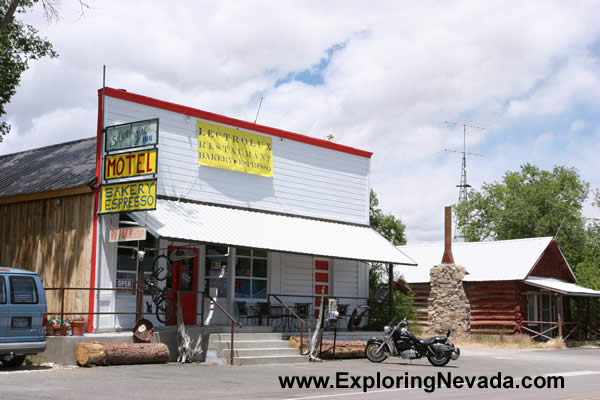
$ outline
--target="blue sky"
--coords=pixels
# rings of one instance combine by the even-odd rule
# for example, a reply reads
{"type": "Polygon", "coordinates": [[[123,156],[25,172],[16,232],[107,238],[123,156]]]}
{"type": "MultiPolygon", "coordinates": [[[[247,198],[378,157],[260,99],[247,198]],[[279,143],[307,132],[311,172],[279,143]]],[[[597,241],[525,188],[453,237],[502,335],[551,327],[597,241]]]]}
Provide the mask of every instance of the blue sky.
{"type": "MultiPolygon", "coordinates": [[[[258,123],[323,138],[332,133],[338,142],[373,152],[371,182],[385,211],[394,213],[406,223],[409,243],[438,240],[442,237],[442,207],[456,202],[461,156],[440,150],[462,147],[462,131],[446,125],[444,121],[464,122],[485,127],[486,131],[468,131],[468,151],[485,153],[486,157],[468,159],[468,180],[476,189],[481,183],[499,180],[507,172],[526,162],[548,169],[557,164],[576,167],[593,188],[600,188],[600,115],[600,3],[596,1],[541,1],[519,2],[493,1],[405,2],[369,3],[348,1],[316,2],[271,1],[239,2],[181,1],[176,8],[158,2],[149,7],[142,1],[90,0],[91,9],[82,17],[75,3],[61,2],[61,20],[49,26],[40,11],[27,16],[54,44],[61,57],[33,62],[7,110],[13,131],[0,146],[0,154],[95,135],[97,90],[101,85],[101,66],[106,63],[108,85],[254,122],[260,97],[264,97],[258,123]]],[[[600,216],[597,208],[587,205],[585,215],[600,216]]]]}

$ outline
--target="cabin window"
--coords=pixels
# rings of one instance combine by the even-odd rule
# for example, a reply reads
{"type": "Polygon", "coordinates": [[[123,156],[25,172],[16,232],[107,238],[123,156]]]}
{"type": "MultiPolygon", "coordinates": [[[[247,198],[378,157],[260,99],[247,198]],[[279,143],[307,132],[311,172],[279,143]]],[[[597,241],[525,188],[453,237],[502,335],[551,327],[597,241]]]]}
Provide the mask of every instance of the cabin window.
{"type": "Polygon", "coordinates": [[[267,251],[247,248],[238,248],[236,252],[235,289],[235,298],[267,299],[268,262],[268,255],[267,251]]]}
{"type": "Polygon", "coordinates": [[[539,320],[538,313],[538,303],[537,305],[538,296],[529,295],[527,296],[528,302],[528,309],[527,320],[531,321],[535,321],[539,320]]]}

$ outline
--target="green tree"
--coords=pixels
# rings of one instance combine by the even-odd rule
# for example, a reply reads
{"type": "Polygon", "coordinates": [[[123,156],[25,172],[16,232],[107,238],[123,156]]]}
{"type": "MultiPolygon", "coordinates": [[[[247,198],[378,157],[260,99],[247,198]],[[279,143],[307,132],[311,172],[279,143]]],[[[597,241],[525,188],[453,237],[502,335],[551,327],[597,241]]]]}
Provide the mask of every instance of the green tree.
{"type": "MultiPolygon", "coordinates": [[[[387,266],[379,263],[371,263],[369,271],[369,294],[370,300],[369,325],[370,329],[380,330],[389,322],[388,317],[388,303],[382,301],[387,297],[388,273],[387,266]]],[[[370,226],[389,241],[396,246],[406,244],[405,230],[405,226],[400,219],[391,214],[385,214],[379,207],[379,202],[375,192],[371,189],[370,196],[370,226]]],[[[394,294],[394,309],[396,316],[410,318],[414,317],[412,306],[412,296],[396,291],[394,294]]]]}
{"type": "Polygon", "coordinates": [[[370,226],[391,242],[396,246],[406,244],[405,229],[405,225],[397,218],[391,214],[385,214],[379,207],[379,202],[376,194],[371,188],[370,195],[370,226]]]}
{"type": "MultiPolygon", "coordinates": [[[[5,107],[15,93],[20,82],[22,73],[28,69],[30,61],[39,59],[47,56],[53,58],[58,56],[50,42],[45,38],[38,37],[38,32],[33,26],[25,24],[21,21],[15,18],[15,15],[22,14],[30,10],[39,0],[0,0],[0,119],[6,114],[5,107]]],[[[48,19],[56,15],[56,10],[50,1],[42,1],[48,19]]],[[[0,143],[4,136],[10,132],[10,125],[5,121],[0,121],[0,143]]]]}
{"type": "Polygon", "coordinates": [[[525,163],[519,171],[507,171],[501,182],[487,183],[482,186],[481,191],[471,191],[468,203],[464,202],[456,206],[457,223],[459,231],[467,241],[495,240],[514,239],[557,235],[556,240],[570,264],[574,266],[583,261],[586,231],[582,211],[583,204],[588,195],[590,185],[581,179],[576,169],[562,166],[555,166],[552,171],[541,170],[535,166],[525,163]]]}

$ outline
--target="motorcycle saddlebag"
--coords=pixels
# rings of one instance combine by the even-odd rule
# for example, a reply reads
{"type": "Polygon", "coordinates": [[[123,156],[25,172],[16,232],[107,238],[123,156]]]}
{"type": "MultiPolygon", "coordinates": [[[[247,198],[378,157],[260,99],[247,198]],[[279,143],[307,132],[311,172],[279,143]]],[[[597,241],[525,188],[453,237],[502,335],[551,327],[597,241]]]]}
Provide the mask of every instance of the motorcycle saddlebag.
{"type": "Polygon", "coordinates": [[[433,350],[437,353],[440,354],[446,354],[451,353],[455,350],[454,349],[451,345],[443,343],[436,343],[432,345],[433,350]]]}

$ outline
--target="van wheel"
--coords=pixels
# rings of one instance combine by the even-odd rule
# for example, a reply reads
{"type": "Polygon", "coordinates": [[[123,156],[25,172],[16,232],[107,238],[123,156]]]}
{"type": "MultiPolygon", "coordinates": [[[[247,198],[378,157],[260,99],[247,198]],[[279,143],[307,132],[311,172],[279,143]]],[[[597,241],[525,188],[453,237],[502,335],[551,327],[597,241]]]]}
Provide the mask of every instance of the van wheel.
{"type": "Polygon", "coordinates": [[[23,363],[25,359],[25,355],[17,355],[19,356],[14,356],[8,360],[4,360],[3,363],[4,366],[10,368],[19,368],[23,363]]]}

